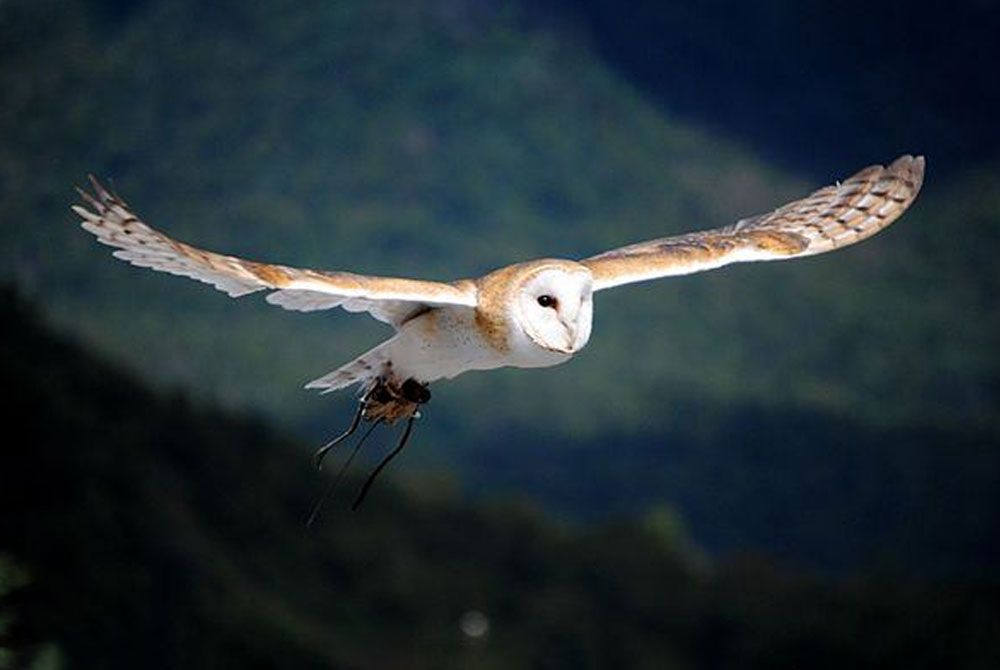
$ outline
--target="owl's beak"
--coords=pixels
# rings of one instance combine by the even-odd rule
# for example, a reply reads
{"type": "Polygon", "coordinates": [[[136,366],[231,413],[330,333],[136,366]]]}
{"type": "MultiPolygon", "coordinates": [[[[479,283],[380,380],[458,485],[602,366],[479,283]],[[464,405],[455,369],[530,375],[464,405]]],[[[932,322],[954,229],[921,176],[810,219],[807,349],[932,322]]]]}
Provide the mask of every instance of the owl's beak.
{"type": "Polygon", "coordinates": [[[566,330],[567,336],[567,342],[566,346],[559,348],[553,348],[561,353],[572,354],[577,351],[576,343],[577,341],[577,324],[574,322],[569,322],[561,317],[560,320],[566,330]]]}

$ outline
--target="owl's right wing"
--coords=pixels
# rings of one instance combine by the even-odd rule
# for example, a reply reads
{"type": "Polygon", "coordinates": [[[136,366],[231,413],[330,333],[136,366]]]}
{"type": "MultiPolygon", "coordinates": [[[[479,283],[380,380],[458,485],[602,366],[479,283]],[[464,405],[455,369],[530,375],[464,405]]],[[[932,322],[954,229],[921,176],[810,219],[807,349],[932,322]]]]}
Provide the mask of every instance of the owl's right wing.
{"type": "Polygon", "coordinates": [[[594,291],[624,284],[709,270],[736,262],[780,260],[823,253],[859,242],[882,230],[903,214],[917,196],[922,184],[925,164],[923,158],[904,155],[887,167],[876,165],[864,169],[842,182],[818,190],[804,198],[785,205],[767,214],[742,220],[730,226],[648,241],[616,249],[580,261],[594,275],[594,291]]]}
{"type": "Polygon", "coordinates": [[[87,206],[75,205],[71,209],[82,218],[82,227],[96,236],[99,242],[117,248],[113,255],[134,265],[192,278],[210,284],[234,297],[264,290],[274,290],[267,297],[267,301],[291,310],[310,311],[341,307],[350,312],[367,311],[376,319],[398,326],[413,315],[430,307],[449,305],[475,307],[477,300],[475,283],[467,280],[450,283],[362,275],[345,272],[311,270],[256,262],[203,250],[175,240],[143,223],[120,197],[104,188],[97,180],[91,177],[94,194],[77,189],[87,206]]]}

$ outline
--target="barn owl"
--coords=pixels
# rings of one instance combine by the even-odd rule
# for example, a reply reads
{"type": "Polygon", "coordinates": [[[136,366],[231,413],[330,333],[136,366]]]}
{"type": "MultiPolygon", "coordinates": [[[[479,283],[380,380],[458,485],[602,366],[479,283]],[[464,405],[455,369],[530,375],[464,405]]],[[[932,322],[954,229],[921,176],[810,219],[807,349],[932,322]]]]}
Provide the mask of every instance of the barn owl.
{"type": "Polygon", "coordinates": [[[82,227],[104,244],[117,248],[113,256],[139,266],[208,282],[233,297],[268,290],[267,301],[287,309],[306,312],[340,307],[350,312],[365,312],[395,328],[392,337],[346,364],[305,385],[326,393],[352,386],[360,387],[360,404],[350,430],[317,451],[317,464],[332,446],[353,432],[362,420],[376,424],[409,421],[397,447],[372,474],[361,496],[376,474],[404,445],[420,406],[429,401],[428,383],[470,371],[510,366],[524,368],[546,367],[566,362],[586,345],[591,335],[594,293],[625,284],[719,268],[734,262],[780,260],[823,253],[859,242],[888,226],[908,208],[921,189],[925,159],[904,155],[886,167],[877,165],[863,169],[847,179],[763,215],[745,219],[728,226],[629,245],[580,260],[546,258],[509,265],[474,279],[463,279],[447,283],[296,268],[256,262],[207,251],[174,240],[142,222],[125,201],[91,177],[93,194],[78,188],[84,204],[71,207],[82,220],[82,227]]]}

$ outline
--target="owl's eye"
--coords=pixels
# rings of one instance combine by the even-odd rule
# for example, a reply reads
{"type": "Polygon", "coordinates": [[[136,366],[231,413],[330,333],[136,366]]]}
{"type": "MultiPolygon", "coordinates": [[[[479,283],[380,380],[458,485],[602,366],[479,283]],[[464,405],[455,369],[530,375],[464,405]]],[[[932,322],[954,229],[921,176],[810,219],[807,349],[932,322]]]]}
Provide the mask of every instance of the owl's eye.
{"type": "Polygon", "coordinates": [[[537,298],[538,304],[545,308],[555,308],[557,304],[557,300],[553,296],[547,295],[542,295],[537,298]]]}

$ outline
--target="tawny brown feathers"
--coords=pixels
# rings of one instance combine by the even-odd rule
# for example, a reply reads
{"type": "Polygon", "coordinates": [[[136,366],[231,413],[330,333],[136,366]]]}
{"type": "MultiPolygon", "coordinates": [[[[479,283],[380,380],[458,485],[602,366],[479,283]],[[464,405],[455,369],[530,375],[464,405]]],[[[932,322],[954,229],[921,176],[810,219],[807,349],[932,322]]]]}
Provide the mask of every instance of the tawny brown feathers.
{"type": "Polygon", "coordinates": [[[593,272],[595,290],[633,282],[712,269],[734,262],[776,260],[822,253],[866,239],[889,225],[907,209],[920,190],[924,172],[924,158],[905,155],[887,167],[871,165],[841,183],[823,188],[802,199],[783,206],[768,214],[742,220],[726,227],[653,240],[623,247],[580,261],[593,272]]]}
{"type": "Polygon", "coordinates": [[[143,223],[120,197],[105,188],[91,176],[93,194],[77,189],[89,208],[74,204],[73,209],[83,220],[82,227],[95,235],[100,242],[117,248],[113,256],[138,266],[189,277],[210,284],[234,297],[267,289],[276,290],[267,297],[269,302],[293,310],[308,311],[341,307],[348,311],[367,311],[380,320],[397,325],[410,315],[429,306],[460,305],[471,307],[476,304],[475,287],[470,281],[450,283],[361,275],[345,272],[317,271],[251,261],[203,250],[177,241],[143,223]]]}

